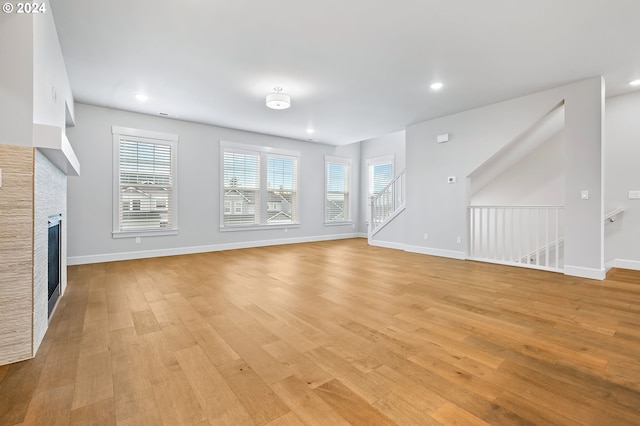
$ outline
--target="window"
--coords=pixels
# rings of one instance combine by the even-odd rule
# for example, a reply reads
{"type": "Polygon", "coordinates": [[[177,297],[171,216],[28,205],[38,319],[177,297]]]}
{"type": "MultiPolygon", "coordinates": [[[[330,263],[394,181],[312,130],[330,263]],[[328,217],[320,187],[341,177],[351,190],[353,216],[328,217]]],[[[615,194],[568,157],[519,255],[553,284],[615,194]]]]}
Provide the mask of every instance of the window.
{"type": "Polygon", "coordinates": [[[369,221],[371,213],[371,199],[385,188],[387,184],[393,180],[394,176],[394,155],[374,158],[367,160],[368,177],[367,198],[367,221],[369,221]]]}
{"type": "Polygon", "coordinates": [[[166,235],[177,234],[176,193],[177,135],[112,126],[114,153],[114,191],[113,238],[155,235],[166,235]]]}
{"type": "Polygon", "coordinates": [[[325,180],[325,224],[347,223],[351,221],[350,212],[350,178],[351,160],[342,158],[325,157],[325,169],[326,173],[325,180]]]}
{"type": "Polygon", "coordinates": [[[298,225],[298,169],[299,153],[271,148],[238,144],[227,142],[221,142],[222,205],[226,206],[222,210],[221,229],[245,229],[249,227],[287,225],[298,225]],[[233,203],[233,212],[231,212],[231,203],[233,203]]]}

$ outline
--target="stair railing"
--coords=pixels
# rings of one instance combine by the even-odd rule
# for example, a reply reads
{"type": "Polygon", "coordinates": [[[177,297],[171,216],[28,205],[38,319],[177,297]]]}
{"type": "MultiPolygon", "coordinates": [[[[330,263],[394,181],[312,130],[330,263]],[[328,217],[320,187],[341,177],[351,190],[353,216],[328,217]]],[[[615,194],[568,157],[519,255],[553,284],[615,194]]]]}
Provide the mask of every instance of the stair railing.
{"type": "Polygon", "coordinates": [[[369,237],[371,237],[380,230],[405,207],[405,195],[406,191],[405,184],[405,171],[403,171],[391,181],[379,192],[375,195],[371,197],[371,203],[370,207],[371,211],[369,225],[369,237]]]}

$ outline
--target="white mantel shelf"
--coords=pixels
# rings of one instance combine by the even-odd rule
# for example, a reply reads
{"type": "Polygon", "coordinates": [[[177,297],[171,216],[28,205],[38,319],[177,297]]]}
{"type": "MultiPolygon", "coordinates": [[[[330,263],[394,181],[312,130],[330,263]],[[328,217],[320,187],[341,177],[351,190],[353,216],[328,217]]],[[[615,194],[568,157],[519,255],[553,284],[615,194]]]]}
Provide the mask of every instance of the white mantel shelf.
{"type": "Polygon", "coordinates": [[[33,124],[33,146],[38,149],[67,176],[79,176],[80,172],[80,164],[62,128],[55,126],[37,124],[33,124]]]}

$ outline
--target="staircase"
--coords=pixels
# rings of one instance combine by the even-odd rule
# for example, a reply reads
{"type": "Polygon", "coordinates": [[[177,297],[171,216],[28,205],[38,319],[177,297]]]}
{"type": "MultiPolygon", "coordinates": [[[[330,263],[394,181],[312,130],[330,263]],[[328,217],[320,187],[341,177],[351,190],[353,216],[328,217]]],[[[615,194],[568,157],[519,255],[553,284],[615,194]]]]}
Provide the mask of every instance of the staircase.
{"type": "Polygon", "coordinates": [[[403,171],[391,181],[378,193],[371,198],[371,211],[368,236],[370,239],[405,209],[405,171],[403,171]]]}

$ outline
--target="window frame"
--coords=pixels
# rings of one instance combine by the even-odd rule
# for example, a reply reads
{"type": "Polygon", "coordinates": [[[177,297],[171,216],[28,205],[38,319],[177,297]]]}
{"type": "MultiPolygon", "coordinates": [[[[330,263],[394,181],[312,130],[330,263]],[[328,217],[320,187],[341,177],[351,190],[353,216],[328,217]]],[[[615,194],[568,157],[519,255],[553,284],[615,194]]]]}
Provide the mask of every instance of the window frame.
{"type": "Polygon", "coordinates": [[[301,186],[300,177],[300,152],[296,151],[264,146],[239,143],[221,140],[220,142],[219,161],[219,177],[220,181],[219,186],[219,228],[220,232],[268,229],[274,229],[295,228],[300,226],[300,190],[301,186]],[[259,217],[259,223],[253,224],[224,224],[225,185],[224,178],[224,156],[225,152],[233,152],[259,156],[259,192],[260,196],[259,217]],[[268,189],[267,185],[268,173],[268,160],[269,156],[290,158],[295,160],[295,194],[296,194],[294,207],[296,214],[295,220],[289,223],[267,223],[268,197],[268,189]]]}
{"type": "Polygon", "coordinates": [[[373,177],[371,174],[372,167],[387,164],[391,164],[391,179],[395,178],[395,155],[391,154],[387,155],[369,158],[366,161],[366,180],[367,184],[364,196],[365,196],[366,216],[366,224],[368,225],[371,219],[371,203],[372,199],[375,194],[370,190],[372,189],[370,185],[373,183],[373,177]]]}
{"type": "Polygon", "coordinates": [[[178,235],[178,208],[177,204],[178,196],[178,172],[177,168],[178,160],[178,135],[160,132],[117,126],[112,126],[113,163],[112,182],[113,189],[112,200],[112,238],[124,238],[178,235]],[[121,204],[120,197],[120,143],[123,138],[144,143],[167,145],[171,147],[171,196],[170,200],[171,206],[170,213],[172,221],[172,228],[166,228],[135,230],[120,230],[120,223],[121,204]]]}
{"type": "Polygon", "coordinates": [[[330,226],[353,225],[353,196],[352,198],[353,190],[353,170],[352,166],[353,162],[350,158],[327,156],[325,156],[325,163],[324,167],[325,173],[324,181],[325,185],[324,192],[324,200],[323,204],[324,208],[323,213],[324,222],[325,226],[330,226]],[[343,220],[327,220],[328,182],[329,175],[328,168],[330,164],[342,165],[347,167],[348,175],[348,179],[346,191],[346,195],[348,196],[348,202],[347,206],[348,218],[343,220]]]}

